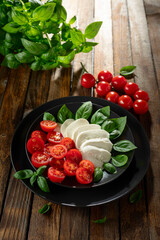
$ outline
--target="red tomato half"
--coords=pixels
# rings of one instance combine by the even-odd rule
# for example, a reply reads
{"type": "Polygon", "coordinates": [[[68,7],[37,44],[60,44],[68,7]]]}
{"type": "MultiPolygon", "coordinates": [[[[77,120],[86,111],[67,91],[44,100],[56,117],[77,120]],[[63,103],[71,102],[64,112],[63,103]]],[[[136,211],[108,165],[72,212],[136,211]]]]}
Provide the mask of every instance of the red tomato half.
{"type": "Polygon", "coordinates": [[[82,155],[80,151],[76,149],[71,149],[71,150],[67,152],[66,156],[66,160],[71,160],[77,163],[78,165],[79,163],[82,159],[82,155]]]}
{"type": "Polygon", "coordinates": [[[76,175],[76,171],[78,168],[78,164],[72,160],[65,160],[64,163],[63,168],[64,166],[64,170],[67,176],[75,176],[76,175]]]}
{"type": "Polygon", "coordinates": [[[61,142],[59,143],[63,145],[67,148],[67,151],[71,150],[69,149],[74,149],[75,148],[75,144],[73,140],[71,138],[67,137],[63,138],[61,142]]]}
{"type": "Polygon", "coordinates": [[[124,89],[125,84],[126,86],[127,81],[123,76],[119,75],[120,76],[117,76],[113,78],[111,83],[115,90],[119,90],[117,91],[124,89]]]}
{"type": "Polygon", "coordinates": [[[111,73],[108,71],[104,71],[106,70],[99,72],[98,77],[98,81],[105,81],[110,83],[111,82],[113,77],[112,73],[111,73]]]}
{"type": "Polygon", "coordinates": [[[64,171],[62,169],[58,169],[53,167],[50,167],[48,170],[48,175],[49,179],[53,182],[56,182],[61,183],[64,179],[66,175],[64,171]]]}
{"type": "Polygon", "coordinates": [[[59,169],[63,169],[64,159],[59,159],[51,158],[50,162],[49,160],[49,165],[53,167],[55,167],[59,169]]]}
{"type": "Polygon", "coordinates": [[[135,92],[134,97],[135,100],[140,99],[144,100],[148,102],[149,101],[149,97],[148,93],[142,90],[139,90],[135,92]]]}
{"type": "Polygon", "coordinates": [[[133,96],[136,91],[140,89],[139,88],[137,84],[133,82],[130,82],[126,83],[126,84],[124,88],[125,93],[130,96],[133,96]]]}
{"type": "Polygon", "coordinates": [[[88,73],[86,73],[82,75],[81,80],[81,85],[86,88],[90,88],[95,86],[95,79],[93,75],[88,73]]]}
{"type": "Polygon", "coordinates": [[[114,103],[117,103],[119,96],[119,94],[114,91],[110,91],[105,97],[105,99],[114,103]]]}
{"type": "Polygon", "coordinates": [[[130,110],[132,107],[133,106],[133,102],[131,97],[127,95],[124,95],[120,96],[118,100],[118,104],[122,107],[128,110],[130,110]]]}
{"type": "Polygon", "coordinates": [[[51,143],[46,143],[44,146],[44,150],[43,151],[48,154],[50,155],[50,148],[54,145],[51,143]]]}
{"type": "Polygon", "coordinates": [[[44,142],[41,138],[35,137],[31,138],[30,138],[27,143],[27,149],[29,153],[33,154],[35,152],[39,151],[43,151],[44,147],[44,142]]]}
{"type": "Polygon", "coordinates": [[[54,146],[50,148],[50,153],[52,157],[57,159],[61,159],[65,157],[67,153],[67,148],[65,146],[58,144],[60,145],[54,145],[54,146]]]}
{"type": "Polygon", "coordinates": [[[79,183],[84,184],[88,184],[92,182],[93,180],[93,174],[90,173],[86,168],[80,167],[79,167],[76,172],[76,178],[79,183]]]}
{"type": "Polygon", "coordinates": [[[52,131],[56,128],[57,124],[56,122],[49,120],[44,120],[40,122],[41,129],[46,132],[48,132],[52,131]]]}
{"type": "Polygon", "coordinates": [[[86,169],[92,174],[93,174],[94,170],[94,165],[91,161],[87,160],[82,160],[79,165],[79,167],[82,167],[86,169]]]}
{"type": "Polygon", "coordinates": [[[43,152],[36,152],[32,155],[31,160],[31,161],[34,167],[38,168],[45,165],[47,166],[49,162],[50,158],[51,157],[47,154],[43,152]]]}
{"type": "Polygon", "coordinates": [[[101,81],[97,84],[96,91],[98,95],[103,97],[104,96],[109,92],[111,91],[111,86],[108,82],[102,81],[101,81]]]}
{"type": "Polygon", "coordinates": [[[133,108],[136,114],[145,114],[148,110],[148,104],[145,100],[139,99],[137,99],[133,104],[133,108]]]}
{"type": "Polygon", "coordinates": [[[63,136],[60,132],[52,131],[47,134],[47,138],[49,142],[55,144],[59,144],[63,138],[63,136]]]}
{"type": "Polygon", "coordinates": [[[44,144],[47,140],[47,137],[45,133],[39,130],[36,130],[32,132],[31,137],[31,138],[36,137],[41,138],[44,142],[44,144]]]}

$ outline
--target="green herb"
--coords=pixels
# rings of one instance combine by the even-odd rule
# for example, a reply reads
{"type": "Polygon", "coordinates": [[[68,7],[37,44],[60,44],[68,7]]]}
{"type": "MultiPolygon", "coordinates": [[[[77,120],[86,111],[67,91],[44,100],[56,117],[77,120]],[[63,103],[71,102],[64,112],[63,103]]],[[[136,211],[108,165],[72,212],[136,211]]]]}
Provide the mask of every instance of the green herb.
{"type": "Polygon", "coordinates": [[[101,125],[104,121],[110,117],[110,108],[111,107],[107,106],[105,107],[104,107],[98,110],[93,114],[91,118],[91,122],[92,124],[96,124],[101,125]]]}
{"type": "Polygon", "coordinates": [[[44,120],[50,120],[56,122],[56,118],[50,113],[48,112],[44,112],[43,119],[44,120]]]}
{"type": "Polygon", "coordinates": [[[103,175],[103,172],[101,168],[99,167],[98,167],[94,169],[94,176],[93,180],[94,182],[98,182],[102,179],[103,175]]]}
{"type": "Polygon", "coordinates": [[[50,192],[48,184],[46,180],[43,176],[38,176],[37,181],[37,183],[40,189],[45,192],[50,192]]]}
{"type": "Polygon", "coordinates": [[[142,197],[142,190],[141,189],[136,192],[130,195],[129,199],[130,203],[135,203],[139,201],[142,197]]]}
{"type": "Polygon", "coordinates": [[[72,119],[74,119],[74,114],[69,110],[65,104],[60,108],[60,109],[57,114],[57,118],[60,123],[64,123],[64,121],[71,118],[72,119]]]}
{"type": "Polygon", "coordinates": [[[32,187],[36,181],[37,177],[37,173],[35,171],[34,173],[30,179],[30,183],[32,187]]]}
{"type": "Polygon", "coordinates": [[[89,39],[90,39],[94,38],[97,34],[102,24],[102,22],[100,21],[96,22],[95,22],[88,25],[85,30],[85,37],[89,39]]]}
{"type": "Polygon", "coordinates": [[[133,74],[135,69],[136,69],[136,66],[124,66],[126,67],[122,67],[120,70],[120,74],[124,76],[132,75],[133,74]]]}
{"type": "Polygon", "coordinates": [[[38,168],[36,172],[37,175],[40,176],[43,174],[47,167],[48,166],[42,166],[38,168]]]}
{"type": "Polygon", "coordinates": [[[108,173],[113,174],[117,173],[117,171],[115,167],[110,163],[104,163],[103,168],[104,166],[104,168],[108,173]]]}
{"type": "Polygon", "coordinates": [[[113,149],[118,152],[128,152],[137,148],[131,141],[127,140],[121,140],[119,141],[114,144],[113,145],[113,149]]]}
{"type": "Polygon", "coordinates": [[[112,164],[117,167],[121,167],[125,165],[126,165],[126,164],[128,160],[128,156],[123,154],[124,155],[117,155],[112,157],[112,164]]]}
{"type": "Polygon", "coordinates": [[[33,173],[33,171],[29,169],[24,169],[26,170],[21,170],[16,172],[14,175],[15,178],[18,179],[27,179],[31,177],[32,177],[33,173]]]}
{"type": "Polygon", "coordinates": [[[107,219],[106,216],[105,217],[101,219],[94,220],[91,222],[97,223],[101,223],[99,224],[105,223],[107,219]]]}
{"type": "Polygon", "coordinates": [[[84,119],[88,119],[90,116],[92,112],[92,102],[90,101],[83,103],[78,109],[76,112],[75,117],[75,119],[84,118],[84,119]]]}
{"type": "Polygon", "coordinates": [[[42,214],[44,214],[50,210],[51,206],[52,203],[47,203],[49,204],[45,204],[40,210],[39,208],[39,213],[42,214]]]}

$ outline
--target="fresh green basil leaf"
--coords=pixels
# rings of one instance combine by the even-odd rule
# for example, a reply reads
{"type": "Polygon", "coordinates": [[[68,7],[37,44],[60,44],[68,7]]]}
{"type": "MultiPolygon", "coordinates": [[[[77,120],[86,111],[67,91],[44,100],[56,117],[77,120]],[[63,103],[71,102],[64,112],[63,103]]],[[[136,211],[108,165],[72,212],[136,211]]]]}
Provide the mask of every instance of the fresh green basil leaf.
{"type": "MultiPolygon", "coordinates": [[[[0,5],[0,27],[6,24],[7,23],[7,19],[6,8],[4,6],[0,5]]],[[[0,2],[0,4],[1,4],[1,3],[0,2]]]]}
{"type": "Polygon", "coordinates": [[[58,62],[50,62],[42,65],[42,70],[50,70],[56,68],[58,66],[58,62]]]}
{"type": "Polygon", "coordinates": [[[90,39],[94,38],[97,34],[102,24],[102,21],[96,21],[98,22],[94,22],[88,25],[85,30],[85,36],[86,38],[90,39]]]}
{"type": "Polygon", "coordinates": [[[70,64],[70,62],[74,59],[75,55],[75,51],[74,50],[66,56],[58,56],[58,62],[65,64],[70,64]]]}
{"type": "Polygon", "coordinates": [[[93,180],[94,182],[98,182],[102,179],[103,175],[103,172],[101,168],[99,167],[98,167],[94,169],[94,176],[93,180]]]}
{"type": "Polygon", "coordinates": [[[38,168],[36,172],[37,175],[40,176],[43,174],[47,167],[48,166],[42,166],[38,168]]]}
{"type": "Polygon", "coordinates": [[[107,219],[106,216],[104,218],[91,221],[94,223],[101,223],[99,224],[105,223],[107,219]]]}
{"type": "Polygon", "coordinates": [[[20,64],[21,63],[17,61],[14,54],[10,53],[6,55],[1,65],[4,66],[6,66],[13,69],[17,68],[20,64]]]}
{"type": "Polygon", "coordinates": [[[12,18],[14,22],[20,25],[24,25],[28,23],[28,19],[27,18],[24,14],[20,12],[15,10],[16,9],[12,9],[12,18]]]}
{"type": "Polygon", "coordinates": [[[36,55],[40,55],[42,54],[48,50],[48,46],[46,44],[38,42],[33,42],[23,38],[21,38],[22,43],[25,49],[32,54],[36,55]]]}
{"type": "Polygon", "coordinates": [[[79,49],[81,50],[76,52],[78,53],[80,52],[83,51],[81,52],[87,53],[91,51],[92,51],[93,47],[91,46],[86,46],[88,47],[85,46],[81,49],[83,50],[79,49]]]}
{"type": "Polygon", "coordinates": [[[85,41],[84,46],[88,47],[91,46],[95,46],[99,44],[96,42],[86,42],[85,41]]]}
{"type": "Polygon", "coordinates": [[[25,34],[29,39],[34,40],[39,40],[42,36],[42,32],[36,27],[31,27],[25,31],[25,34]]]}
{"type": "Polygon", "coordinates": [[[54,3],[47,3],[43,5],[38,7],[33,11],[33,15],[32,16],[35,21],[45,21],[51,18],[53,14],[56,4],[54,3]]]}
{"type": "Polygon", "coordinates": [[[21,170],[16,172],[14,175],[15,178],[18,179],[27,179],[31,177],[32,177],[33,173],[33,171],[29,169],[24,169],[26,170],[21,170]]]}
{"type": "Polygon", "coordinates": [[[70,25],[74,23],[75,23],[76,19],[76,16],[75,16],[71,18],[69,22],[70,25]]]}
{"type": "Polygon", "coordinates": [[[60,13],[60,18],[64,21],[66,21],[67,17],[67,12],[65,8],[63,6],[59,5],[56,7],[58,7],[59,15],[60,13]]]}
{"type": "Polygon", "coordinates": [[[42,214],[44,214],[50,210],[51,206],[49,204],[45,204],[40,210],[39,208],[39,213],[42,214]]]}
{"type": "Polygon", "coordinates": [[[5,47],[9,49],[13,47],[13,43],[10,43],[6,41],[4,41],[4,43],[5,47]]]}
{"type": "Polygon", "coordinates": [[[107,106],[105,107],[104,107],[98,110],[93,114],[91,118],[91,122],[92,124],[96,124],[101,125],[106,119],[110,117],[110,108],[111,107],[107,106]]]}
{"type": "Polygon", "coordinates": [[[10,50],[6,47],[4,43],[2,44],[0,44],[0,54],[2,54],[4,56],[8,54],[9,54],[10,50]]]}
{"type": "Polygon", "coordinates": [[[120,155],[112,156],[112,164],[117,167],[121,167],[125,165],[126,165],[126,164],[128,160],[128,156],[123,154],[124,155],[120,155]]]}
{"type": "Polygon", "coordinates": [[[47,61],[52,60],[56,50],[54,49],[56,48],[50,48],[47,52],[42,54],[41,57],[43,60],[47,61]]]}
{"type": "Polygon", "coordinates": [[[92,110],[92,102],[90,101],[86,101],[88,102],[83,103],[78,109],[76,112],[75,116],[75,120],[76,119],[82,118],[87,119],[91,116],[92,110]]]}
{"type": "Polygon", "coordinates": [[[116,129],[111,132],[109,137],[111,141],[112,140],[118,138],[121,134],[122,133],[118,130],[116,129]]]}
{"type": "Polygon", "coordinates": [[[137,148],[131,141],[127,140],[121,140],[119,141],[114,144],[113,145],[113,149],[118,152],[128,152],[137,148]]]}
{"type": "Polygon", "coordinates": [[[115,167],[110,163],[104,163],[103,168],[104,166],[105,171],[106,171],[111,174],[113,174],[117,173],[117,171],[115,167]]]}
{"type": "Polygon", "coordinates": [[[6,40],[5,36],[7,36],[5,35],[9,33],[7,33],[1,29],[0,30],[0,42],[3,42],[4,38],[6,40]]]}
{"type": "Polygon", "coordinates": [[[43,119],[44,120],[50,120],[56,122],[56,118],[50,113],[48,112],[44,112],[43,119]]]}
{"type": "Polygon", "coordinates": [[[134,66],[126,66],[121,68],[120,70],[120,74],[123,76],[127,76],[133,74],[135,69],[136,69],[136,66],[132,65],[134,66]]]}
{"type": "Polygon", "coordinates": [[[40,176],[38,176],[37,181],[37,183],[40,189],[45,192],[50,192],[50,191],[47,181],[44,177],[40,176]]]}
{"type": "Polygon", "coordinates": [[[31,64],[30,68],[34,71],[42,70],[41,69],[41,65],[40,61],[35,61],[31,64]]]}
{"type": "Polygon", "coordinates": [[[55,22],[59,22],[60,21],[61,22],[66,21],[67,17],[67,13],[64,7],[58,4],[57,6],[56,4],[55,10],[51,19],[51,20],[55,22]]]}
{"type": "Polygon", "coordinates": [[[9,33],[16,33],[20,30],[20,26],[16,23],[14,22],[10,22],[8,23],[3,27],[2,28],[3,30],[9,33]]]}
{"type": "Polygon", "coordinates": [[[30,53],[26,51],[23,51],[17,54],[15,54],[15,58],[21,63],[29,63],[34,61],[34,56],[30,53]]]}
{"type": "Polygon", "coordinates": [[[38,7],[38,6],[43,4],[42,1],[38,0],[29,0],[30,3],[31,1],[31,6],[38,7]]]}
{"type": "Polygon", "coordinates": [[[71,40],[73,43],[73,44],[77,46],[78,45],[83,44],[81,43],[85,42],[85,38],[83,34],[80,30],[75,30],[77,31],[73,30],[70,30],[71,40]]]}
{"type": "Polygon", "coordinates": [[[71,118],[72,119],[74,119],[74,114],[69,110],[65,104],[60,108],[60,109],[57,114],[57,118],[60,123],[64,123],[64,121],[71,118]]]}
{"type": "Polygon", "coordinates": [[[34,184],[37,178],[37,173],[35,171],[34,174],[31,176],[30,181],[31,186],[33,187],[34,184]]]}
{"type": "Polygon", "coordinates": [[[108,132],[110,133],[114,131],[116,127],[116,123],[110,119],[106,120],[102,125],[102,129],[103,129],[108,132]]]}
{"type": "Polygon", "coordinates": [[[142,197],[142,190],[141,189],[139,190],[134,193],[130,195],[129,199],[130,203],[135,203],[139,201],[142,197]]]}

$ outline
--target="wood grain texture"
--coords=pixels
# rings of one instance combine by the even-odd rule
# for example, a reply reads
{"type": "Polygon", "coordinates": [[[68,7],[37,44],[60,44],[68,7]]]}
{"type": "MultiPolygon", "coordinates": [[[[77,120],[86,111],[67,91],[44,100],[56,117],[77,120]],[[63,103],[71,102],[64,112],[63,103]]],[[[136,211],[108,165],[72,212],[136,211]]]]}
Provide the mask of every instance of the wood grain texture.
{"type": "Polygon", "coordinates": [[[3,99],[3,98],[7,83],[10,71],[9,69],[5,67],[1,67],[0,70],[0,107],[3,99]]]}

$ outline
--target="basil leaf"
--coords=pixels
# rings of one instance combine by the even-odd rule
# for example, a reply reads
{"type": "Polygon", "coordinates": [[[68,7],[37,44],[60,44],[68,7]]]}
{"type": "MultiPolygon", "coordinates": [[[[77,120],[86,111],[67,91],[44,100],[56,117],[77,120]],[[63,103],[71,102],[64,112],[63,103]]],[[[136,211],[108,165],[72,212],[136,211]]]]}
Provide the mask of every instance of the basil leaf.
{"type": "Polygon", "coordinates": [[[131,195],[129,198],[130,203],[135,203],[139,201],[142,197],[142,190],[141,189],[136,192],[132,194],[131,195]]]}
{"type": "Polygon", "coordinates": [[[52,60],[55,53],[55,48],[50,48],[47,52],[42,54],[41,57],[42,59],[46,61],[51,60],[52,60]]]}
{"type": "Polygon", "coordinates": [[[9,33],[16,33],[20,30],[20,26],[16,23],[14,22],[10,22],[8,23],[3,27],[2,28],[3,30],[9,33]]]}
{"type": "Polygon", "coordinates": [[[47,181],[44,177],[40,176],[38,176],[37,181],[37,183],[40,189],[45,192],[50,192],[49,187],[47,181]]]}
{"type": "Polygon", "coordinates": [[[10,53],[6,55],[1,65],[4,66],[8,66],[6,67],[13,68],[14,69],[18,67],[20,63],[16,60],[15,55],[11,53],[10,53]]]}
{"type": "Polygon", "coordinates": [[[113,174],[117,173],[117,171],[115,167],[110,163],[104,163],[103,168],[104,166],[104,168],[108,173],[113,174]]]}
{"type": "Polygon", "coordinates": [[[101,168],[99,167],[98,167],[94,169],[94,176],[93,180],[94,182],[98,182],[102,179],[103,175],[103,172],[101,168]]]}
{"type": "Polygon", "coordinates": [[[0,44],[0,54],[4,55],[3,56],[7,55],[10,51],[5,45],[6,44],[0,44]]]}
{"type": "Polygon", "coordinates": [[[110,117],[110,108],[111,107],[107,106],[105,107],[104,107],[98,110],[93,114],[91,118],[91,122],[92,124],[96,124],[101,125],[106,119],[110,117]]]}
{"type": "Polygon", "coordinates": [[[88,47],[91,46],[95,46],[99,44],[96,42],[86,42],[85,41],[84,46],[88,47]]]}
{"type": "Polygon", "coordinates": [[[127,76],[133,74],[135,69],[136,69],[136,66],[132,65],[134,66],[126,66],[121,68],[120,70],[120,74],[124,76],[127,76]]]}
{"type": "Polygon", "coordinates": [[[32,3],[32,6],[36,7],[43,4],[42,3],[40,0],[30,0],[28,1],[32,3]]]}
{"type": "Polygon", "coordinates": [[[125,165],[126,165],[126,164],[128,160],[128,156],[123,154],[124,155],[120,155],[114,156],[112,158],[112,164],[117,167],[121,167],[125,165]]]}
{"type": "Polygon", "coordinates": [[[103,129],[110,133],[114,130],[115,130],[116,126],[115,122],[110,119],[106,120],[102,125],[102,129],[103,129]]]}
{"type": "Polygon", "coordinates": [[[15,10],[14,8],[12,11],[12,18],[14,22],[20,25],[24,25],[28,23],[28,19],[27,18],[24,14],[20,12],[15,10]]]}
{"type": "Polygon", "coordinates": [[[76,30],[70,30],[71,40],[72,41],[74,45],[78,46],[84,42],[85,42],[85,38],[83,34],[80,30],[74,31],[76,30]]]}
{"type": "Polygon", "coordinates": [[[101,223],[99,224],[105,223],[107,219],[106,216],[105,217],[101,219],[94,220],[91,222],[97,223],[101,223]]]}
{"type": "Polygon", "coordinates": [[[34,173],[30,179],[30,183],[32,187],[33,186],[35,181],[36,181],[37,177],[37,173],[35,171],[34,173]]]}
{"type": "MultiPolygon", "coordinates": [[[[92,51],[93,47],[91,46],[84,46],[82,50],[82,52],[87,53],[91,51],[92,51]]],[[[77,53],[81,51],[81,48],[80,51],[77,52],[77,53]]]]}
{"type": "Polygon", "coordinates": [[[49,211],[51,207],[50,205],[46,204],[40,209],[39,208],[39,213],[43,214],[49,211]]]}
{"type": "Polygon", "coordinates": [[[128,152],[137,148],[131,141],[127,140],[121,140],[119,141],[114,144],[113,145],[113,149],[118,152],[128,152]]]}
{"type": "Polygon", "coordinates": [[[65,104],[60,108],[60,109],[57,114],[57,118],[60,123],[64,123],[65,120],[70,118],[73,119],[74,119],[74,114],[69,110],[65,104]]]}
{"type": "Polygon", "coordinates": [[[56,118],[50,113],[48,112],[44,112],[43,119],[44,120],[50,120],[56,122],[56,118]]]}
{"type": "Polygon", "coordinates": [[[66,21],[67,17],[67,13],[64,7],[60,5],[56,5],[54,13],[51,19],[53,21],[58,22],[59,20],[66,21]]]}
{"type": "Polygon", "coordinates": [[[48,50],[48,46],[46,44],[38,42],[33,42],[23,38],[21,38],[22,43],[25,49],[32,54],[36,55],[40,55],[48,50]]]}
{"type": "Polygon", "coordinates": [[[92,102],[90,101],[83,103],[78,109],[76,112],[75,117],[75,119],[84,118],[84,119],[88,119],[90,116],[92,112],[92,102]]]}
{"type": "Polygon", "coordinates": [[[41,63],[39,61],[35,61],[31,64],[30,68],[34,71],[42,70],[41,69],[41,63]]]}
{"type": "Polygon", "coordinates": [[[38,168],[36,172],[37,175],[40,176],[42,175],[47,167],[48,166],[42,166],[38,168]]]}
{"type": "Polygon", "coordinates": [[[15,178],[18,179],[27,179],[31,177],[32,177],[33,173],[33,171],[29,169],[24,169],[26,170],[21,170],[16,172],[14,175],[15,178]]]}
{"type": "Polygon", "coordinates": [[[21,63],[29,63],[34,61],[34,56],[30,53],[26,51],[23,51],[17,54],[15,54],[15,58],[21,63]]]}
{"type": "Polygon", "coordinates": [[[112,140],[118,138],[121,134],[122,133],[118,130],[113,130],[110,134],[109,138],[112,140]]]}
{"type": "Polygon", "coordinates": [[[48,63],[47,63],[43,65],[42,66],[42,70],[50,70],[57,67],[58,66],[58,62],[53,62],[55,63],[50,62],[48,63]]]}
{"type": "Polygon", "coordinates": [[[102,21],[96,21],[98,22],[94,22],[88,25],[85,30],[85,36],[86,38],[90,39],[94,38],[97,34],[102,24],[102,21]]]}
{"type": "Polygon", "coordinates": [[[70,25],[74,23],[76,20],[76,16],[75,16],[71,18],[69,22],[70,25]]]}
{"type": "Polygon", "coordinates": [[[36,8],[33,12],[33,16],[32,14],[34,20],[37,21],[45,21],[51,18],[53,14],[56,4],[54,3],[48,3],[46,4],[45,4],[36,8]]]}
{"type": "Polygon", "coordinates": [[[75,51],[73,49],[73,51],[68,54],[69,55],[63,56],[58,56],[58,62],[66,64],[68,64],[74,59],[75,55],[75,51]]]}

